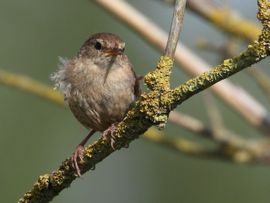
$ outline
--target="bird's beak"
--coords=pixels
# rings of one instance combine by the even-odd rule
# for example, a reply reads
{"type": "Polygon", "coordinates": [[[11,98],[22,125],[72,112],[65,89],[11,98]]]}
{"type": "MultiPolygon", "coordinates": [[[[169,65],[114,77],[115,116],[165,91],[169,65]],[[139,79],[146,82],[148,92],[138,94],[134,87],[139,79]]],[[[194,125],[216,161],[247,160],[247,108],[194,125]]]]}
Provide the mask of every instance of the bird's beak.
{"type": "Polygon", "coordinates": [[[113,48],[114,49],[109,48],[111,49],[105,49],[104,51],[107,55],[108,56],[114,56],[114,57],[123,53],[123,49],[113,48]]]}

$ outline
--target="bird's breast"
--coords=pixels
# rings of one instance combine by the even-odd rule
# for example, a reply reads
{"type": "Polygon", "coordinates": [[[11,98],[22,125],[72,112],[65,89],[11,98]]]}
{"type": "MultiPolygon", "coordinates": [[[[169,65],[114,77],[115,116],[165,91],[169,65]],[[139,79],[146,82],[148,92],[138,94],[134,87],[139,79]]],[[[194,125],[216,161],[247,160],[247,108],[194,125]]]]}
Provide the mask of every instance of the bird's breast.
{"type": "Polygon", "coordinates": [[[113,65],[108,68],[100,68],[95,64],[89,63],[91,64],[78,64],[73,70],[72,80],[70,81],[71,87],[71,91],[70,98],[67,99],[70,107],[77,119],[86,127],[101,131],[105,130],[112,124],[120,121],[124,117],[130,106],[134,102],[135,98],[134,93],[135,77],[130,66],[124,67],[116,67],[113,65]]]}

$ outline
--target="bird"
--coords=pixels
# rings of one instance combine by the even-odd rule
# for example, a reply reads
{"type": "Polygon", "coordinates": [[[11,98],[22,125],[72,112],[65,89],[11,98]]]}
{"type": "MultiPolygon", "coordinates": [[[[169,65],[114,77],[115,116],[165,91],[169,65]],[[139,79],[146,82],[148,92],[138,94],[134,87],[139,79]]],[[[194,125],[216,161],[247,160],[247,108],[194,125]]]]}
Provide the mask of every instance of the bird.
{"type": "Polygon", "coordinates": [[[55,88],[63,93],[65,102],[68,106],[73,114],[80,123],[89,130],[88,134],[77,146],[71,158],[72,166],[78,176],[81,176],[80,169],[78,165],[78,159],[82,160],[82,155],[84,146],[90,137],[96,132],[102,132],[103,137],[110,140],[113,149],[114,139],[112,134],[115,127],[125,116],[128,111],[134,104],[140,95],[139,79],[135,73],[133,67],[128,58],[124,53],[125,49],[125,42],[117,35],[110,33],[97,33],[91,35],[83,44],[76,55],[70,59],[66,59],[60,58],[60,64],[58,70],[50,76],[55,83],[55,88]]]}

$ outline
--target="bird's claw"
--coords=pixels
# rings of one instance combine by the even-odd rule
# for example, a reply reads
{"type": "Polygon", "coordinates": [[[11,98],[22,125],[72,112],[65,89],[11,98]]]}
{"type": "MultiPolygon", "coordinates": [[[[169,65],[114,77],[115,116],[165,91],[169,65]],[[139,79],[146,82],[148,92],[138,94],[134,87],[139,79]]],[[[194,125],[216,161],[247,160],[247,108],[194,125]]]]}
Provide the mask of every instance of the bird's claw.
{"type": "Polygon", "coordinates": [[[110,144],[113,150],[114,150],[116,149],[115,142],[116,137],[113,135],[114,129],[115,131],[116,125],[114,124],[113,123],[110,127],[103,132],[102,137],[107,140],[110,141],[110,144]]]}
{"type": "Polygon", "coordinates": [[[81,162],[83,159],[83,155],[84,147],[80,145],[78,145],[75,150],[71,158],[71,163],[72,167],[75,171],[77,176],[80,177],[81,177],[80,169],[78,163],[78,158],[81,162]]]}

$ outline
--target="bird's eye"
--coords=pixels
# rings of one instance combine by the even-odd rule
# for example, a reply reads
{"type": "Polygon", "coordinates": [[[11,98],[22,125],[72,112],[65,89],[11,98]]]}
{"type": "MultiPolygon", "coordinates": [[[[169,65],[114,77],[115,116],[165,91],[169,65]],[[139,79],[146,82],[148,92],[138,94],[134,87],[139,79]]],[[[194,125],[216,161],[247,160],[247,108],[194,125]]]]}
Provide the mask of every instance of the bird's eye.
{"type": "Polygon", "coordinates": [[[125,50],[125,47],[121,49],[122,52],[126,51],[125,50]]]}
{"type": "Polygon", "coordinates": [[[96,42],[95,45],[94,45],[96,50],[101,50],[102,46],[100,42],[96,42]]]}

